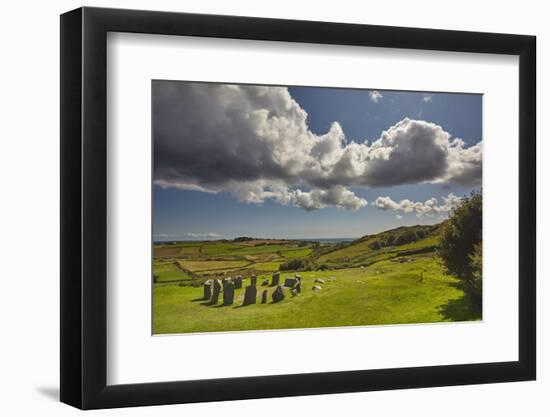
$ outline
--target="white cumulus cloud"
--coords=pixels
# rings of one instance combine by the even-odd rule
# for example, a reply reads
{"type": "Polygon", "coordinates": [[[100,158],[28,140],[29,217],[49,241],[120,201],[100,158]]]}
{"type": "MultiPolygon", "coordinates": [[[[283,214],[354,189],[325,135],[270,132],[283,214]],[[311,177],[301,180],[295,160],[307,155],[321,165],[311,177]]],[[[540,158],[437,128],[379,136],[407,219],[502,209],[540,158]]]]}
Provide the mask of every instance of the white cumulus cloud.
{"type": "MultiPolygon", "coordinates": [[[[387,196],[379,196],[373,203],[378,209],[385,210],[391,210],[404,213],[415,213],[418,217],[438,215],[447,215],[463,200],[451,193],[447,196],[442,198],[443,203],[441,205],[437,198],[433,197],[423,202],[417,202],[406,199],[400,200],[398,203],[387,196]]],[[[395,215],[398,219],[402,218],[399,214],[395,215]]]]}
{"type": "Polygon", "coordinates": [[[191,232],[187,233],[188,238],[189,237],[198,238],[217,238],[222,237],[222,235],[217,233],[210,232],[204,233],[194,233],[191,232]]]}
{"type": "Polygon", "coordinates": [[[383,96],[379,91],[373,90],[369,92],[369,97],[372,102],[377,103],[378,103],[379,100],[383,98],[383,96]]]}
{"type": "Polygon", "coordinates": [[[482,167],[482,143],[467,147],[462,139],[453,137],[440,126],[421,120],[404,119],[382,132],[380,137],[370,142],[348,140],[339,122],[334,122],[325,134],[317,135],[308,128],[307,114],[284,87],[253,86],[163,81],[153,81],[154,182],[157,186],[214,193],[227,192],[240,201],[256,204],[269,200],[309,210],[330,207],[357,210],[368,203],[352,191],[351,187],[375,187],[422,183],[474,185],[480,184],[482,167]]]}

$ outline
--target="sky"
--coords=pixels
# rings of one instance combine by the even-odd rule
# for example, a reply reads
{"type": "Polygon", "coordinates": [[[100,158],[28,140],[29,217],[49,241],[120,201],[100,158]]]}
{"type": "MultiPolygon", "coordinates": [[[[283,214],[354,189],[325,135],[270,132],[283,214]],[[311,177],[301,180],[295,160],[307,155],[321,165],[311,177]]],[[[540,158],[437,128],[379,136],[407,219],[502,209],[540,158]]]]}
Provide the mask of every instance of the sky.
{"type": "Polygon", "coordinates": [[[271,238],[354,238],[404,225],[437,223],[446,218],[462,197],[481,187],[482,161],[482,95],[336,88],[261,86],[154,80],[152,84],[154,169],[153,182],[153,237],[155,241],[176,240],[231,239],[240,236],[271,238]]]}

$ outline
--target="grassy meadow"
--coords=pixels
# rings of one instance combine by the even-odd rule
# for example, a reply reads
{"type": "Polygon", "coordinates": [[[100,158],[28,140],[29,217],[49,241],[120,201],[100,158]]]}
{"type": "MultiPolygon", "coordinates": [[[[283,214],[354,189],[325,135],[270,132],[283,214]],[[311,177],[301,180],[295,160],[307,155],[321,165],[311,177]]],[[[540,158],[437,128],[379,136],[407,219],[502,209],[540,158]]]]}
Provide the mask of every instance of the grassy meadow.
{"type": "Polygon", "coordinates": [[[480,314],[472,311],[456,278],[445,274],[437,252],[438,241],[437,226],[415,226],[400,228],[361,238],[352,242],[325,244],[303,241],[256,239],[236,239],[231,241],[181,242],[154,245],[153,275],[153,334],[249,330],[375,325],[475,320],[481,319],[480,314]],[[244,276],[243,289],[236,289],[233,305],[224,306],[221,300],[214,306],[203,298],[203,283],[209,279],[222,279],[239,275],[244,276]],[[295,295],[285,288],[285,298],[275,304],[270,296],[276,287],[261,285],[280,269],[281,283],[298,273],[302,278],[302,292],[295,295]],[[257,275],[257,303],[243,306],[244,291],[252,275],[257,275]],[[261,293],[267,289],[268,303],[260,304],[261,293]]]}

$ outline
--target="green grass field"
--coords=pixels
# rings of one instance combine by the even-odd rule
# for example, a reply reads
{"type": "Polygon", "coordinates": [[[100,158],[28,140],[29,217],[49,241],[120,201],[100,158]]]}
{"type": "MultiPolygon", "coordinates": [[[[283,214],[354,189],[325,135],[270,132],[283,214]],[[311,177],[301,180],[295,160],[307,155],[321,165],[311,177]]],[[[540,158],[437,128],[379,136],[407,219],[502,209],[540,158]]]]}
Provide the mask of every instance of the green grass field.
{"type": "Polygon", "coordinates": [[[155,275],[158,277],[157,280],[158,283],[172,282],[176,282],[188,280],[190,276],[176,266],[175,262],[160,262],[155,265],[155,275]]]}
{"type": "Polygon", "coordinates": [[[202,288],[172,286],[155,287],[154,292],[154,334],[244,330],[326,327],[415,323],[427,323],[447,321],[476,320],[481,319],[470,313],[464,300],[462,291],[456,288],[457,280],[443,274],[436,262],[430,258],[420,258],[412,262],[395,265],[387,261],[381,263],[375,268],[358,268],[329,271],[302,272],[303,290],[298,296],[292,297],[287,289],[285,300],[275,304],[271,302],[271,294],[274,288],[258,286],[258,304],[262,290],[268,290],[268,303],[241,307],[244,289],[236,290],[236,303],[231,306],[209,306],[202,298],[203,292],[202,288]],[[324,279],[319,293],[312,290],[316,278],[324,279]],[[425,268],[423,281],[419,282],[421,273],[425,268]]]}
{"type": "MultiPolygon", "coordinates": [[[[412,242],[381,247],[371,245],[375,240],[386,241],[390,235],[398,236],[403,233],[403,228],[385,232],[349,243],[320,248],[311,243],[285,242],[250,244],[228,241],[204,242],[188,242],[155,246],[153,267],[156,278],[153,290],[154,334],[274,329],[329,327],[480,320],[480,314],[472,311],[456,278],[444,274],[440,261],[435,252],[438,240],[433,227],[415,226],[420,238],[412,242]],[[238,274],[245,277],[244,287],[248,285],[251,273],[258,275],[257,304],[242,306],[244,288],[235,290],[234,305],[227,306],[213,305],[204,300],[202,284],[206,279],[231,277],[238,274]],[[260,287],[263,280],[279,269],[282,263],[296,260],[303,261],[308,270],[298,270],[302,278],[302,293],[293,297],[289,289],[285,290],[285,299],[277,304],[270,301],[274,287],[260,287]],[[261,292],[268,290],[268,304],[260,304],[261,292]],[[312,291],[313,285],[321,285],[321,291],[312,291]],[[314,283],[315,279],[322,279],[324,283],[314,283]]],[[[281,284],[296,271],[282,271],[281,284]]]]}
{"type": "Polygon", "coordinates": [[[219,270],[229,270],[238,268],[243,267],[249,264],[250,262],[243,260],[183,260],[178,262],[182,267],[189,271],[194,272],[206,271],[219,270]]]}

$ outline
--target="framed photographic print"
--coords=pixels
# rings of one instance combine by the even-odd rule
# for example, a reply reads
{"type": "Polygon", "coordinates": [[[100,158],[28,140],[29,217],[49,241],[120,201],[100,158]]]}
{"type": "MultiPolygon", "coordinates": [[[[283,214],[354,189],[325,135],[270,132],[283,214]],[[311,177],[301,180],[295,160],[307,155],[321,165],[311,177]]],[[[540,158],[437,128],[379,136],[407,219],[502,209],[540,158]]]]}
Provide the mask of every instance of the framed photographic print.
{"type": "Polygon", "coordinates": [[[535,151],[535,38],[530,36],[128,10],[82,8],[61,15],[61,401],[85,409],[531,380],[536,376],[535,257],[536,234],[535,151]]]}

